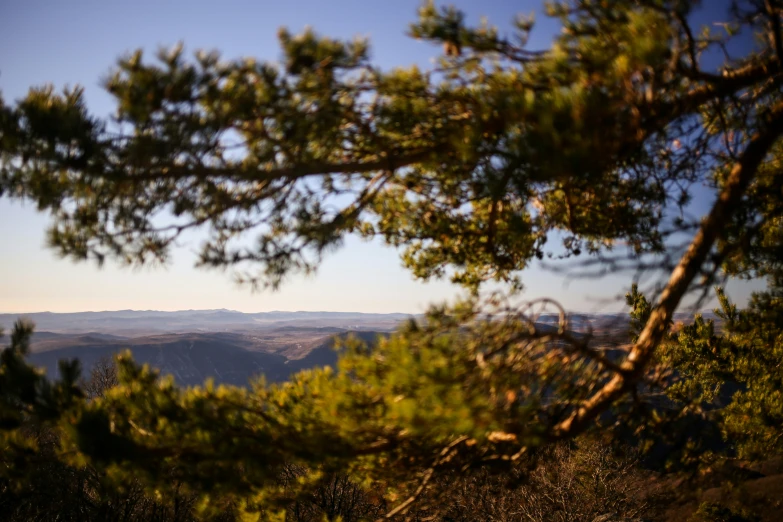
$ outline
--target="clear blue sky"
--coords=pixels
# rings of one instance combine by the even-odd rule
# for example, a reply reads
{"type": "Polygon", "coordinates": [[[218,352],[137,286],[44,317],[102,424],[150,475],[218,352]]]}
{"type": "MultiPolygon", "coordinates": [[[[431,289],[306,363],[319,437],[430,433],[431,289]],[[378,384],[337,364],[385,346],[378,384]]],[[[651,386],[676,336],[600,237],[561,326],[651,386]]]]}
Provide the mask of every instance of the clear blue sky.
{"type": "MultiPolygon", "coordinates": [[[[374,62],[384,67],[416,63],[426,68],[439,50],[404,36],[408,23],[414,20],[419,0],[378,1],[374,0],[201,1],[165,0],[122,2],[99,0],[90,1],[8,0],[0,2],[0,90],[7,102],[23,97],[29,87],[52,82],[57,88],[78,84],[84,86],[88,103],[93,114],[108,115],[114,106],[98,84],[121,54],[141,47],[148,52],[183,41],[187,50],[218,49],[227,58],[250,56],[270,61],[280,58],[275,34],[281,25],[297,32],[308,25],[323,34],[338,37],[365,35],[371,38],[374,62]]],[[[2,199],[0,209],[0,312],[67,311],[134,309],[176,310],[181,309],[227,308],[244,311],[317,310],[420,313],[430,303],[453,298],[459,290],[446,282],[416,283],[401,266],[397,252],[380,244],[350,239],[342,250],[328,258],[315,277],[294,279],[276,293],[254,293],[233,284],[229,273],[193,269],[195,243],[175,251],[171,263],[166,268],[130,270],[109,263],[99,271],[93,264],[75,264],[44,248],[44,233],[49,217],[37,213],[32,206],[2,199]]],[[[565,282],[561,277],[533,267],[525,275],[528,297],[551,296],[575,311],[617,311],[619,304],[600,304],[595,299],[612,297],[626,291],[628,278],[609,277],[601,280],[565,282]]],[[[505,27],[517,11],[528,13],[540,8],[540,1],[457,0],[450,2],[465,10],[473,20],[486,15],[490,22],[505,27]]],[[[540,16],[533,45],[544,46],[557,26],[540,16]]],[[[749,286],[734,287],[733,295],[743,302],[749,286]]]]}

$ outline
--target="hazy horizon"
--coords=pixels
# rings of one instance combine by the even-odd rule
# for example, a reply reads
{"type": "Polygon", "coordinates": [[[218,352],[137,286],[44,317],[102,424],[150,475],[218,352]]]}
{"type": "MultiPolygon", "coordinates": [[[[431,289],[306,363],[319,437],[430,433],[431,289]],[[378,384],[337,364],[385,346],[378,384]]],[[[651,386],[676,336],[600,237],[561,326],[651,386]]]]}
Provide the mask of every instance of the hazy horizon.
{"type": "Polygon", "coordinates": [[[126,309],[98,310],[84,310],[60,312],[54,312],[49,310],[29,311],[8,311],[0,310],[0,315],[27,314],[63,314],[96,313],[109,313],[132,312],[140,313],[147,312],[167,313],[188,312],[224,312],[246,314],[299,313],[341,313],[377,315],[410,315],[410,312],[371,312],[331,310],[273,310],[243,311],[224,308],[188,309],[173,309],[169,310],[161,309],[135,309],[130,308],[126,309]]]}
{"type": "MultiPolygon", "coordinates": [[[[341,310],[307,309],[287,310],[280,309],[266,310],[246,311],[224,308],[153,309],[141,309],[125,308],[127,309],[85,310],[61,311],[41,310],[21,311],[0,309],[0,315],[16,315],[51,314],[60,315],[98,313],[106,314],[117,313],[139,313],[152,312],[156,313],[219,312],[235,313],[248,315],[259,314],[290,314],[303,313],[314,314],[318,313],[329,314],[354,314],[377,315],[420,315],[420,312],[397,311],[389,312],[370,312],[354,310],[341,310]]],[[[625,311],[608,311],[582,312],[568,309],[569,313],[588,315],[614,314],[625,313],[625,311]]],[[[705,306],[695,311],[698,313],[711,311],[714,306],[705,306]]]]}

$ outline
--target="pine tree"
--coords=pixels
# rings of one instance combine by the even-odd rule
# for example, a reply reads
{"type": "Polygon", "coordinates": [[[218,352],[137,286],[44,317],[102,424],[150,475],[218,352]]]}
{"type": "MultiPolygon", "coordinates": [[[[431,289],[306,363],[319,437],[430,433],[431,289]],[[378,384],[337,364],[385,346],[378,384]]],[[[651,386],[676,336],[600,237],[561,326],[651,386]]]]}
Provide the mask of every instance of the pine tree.
{"type": "MultiPolygon", "coordinates": [[[[674,312],[688,291],[704,289],[724,277],[776,277],[781,259],[781,139],[783,133],[781,3],[776,0],[735,2],[722,27],[695,32],[688,18],[699,2],[682,0],[563,0],[548,3],[548,14],[559,18],[563,30],[548,50],[526,48],[533,22],[520,17],[510,39],[491,26],[467,27],[460,11],[424,4],[409,34],[445,47],[437,69],[401,68],[385,71],[371,65],[366,40],[340,41],[308,33],[279,32],[285,60],[280,66],[251,59],[223,62],[217,53],[199,53],[190,61],[179,46],[148,62],[140,51],[122,60],[104,86],[117,102],[117,118],[106,121],[90,116],[79,88],[58,94],[50,87],[32,89],[26,98],[0,109],[0,195],[31,200],[53,216],[48,243],[63,256],[102,263],[109,259],[135,265],[165,260],[174,241],[185,231],[200,227],[210,231],[196,264],[207,267],[234,267],[243,282],[276,289],[291,274],[311,272],[348,234],[380,239],[403,250],[403,264],[420,279],[447,277],[473,291],[473,298],[452,307],[435,307],[421,323],[409,324],[371,351],[354,342],[335,370],[306,371],[282,386],[258,382],[250,389],[210,386],[185,391],[125,356],[118,361],[120,385],[98,400],[83,401],[71,369],[60,384],[47,386],[20,363],[12,346],[1,368],[4,441],[13,439],[20,414],[60,423],[64,433],[63,458],[88,460],[115,475],[132,474],[164,493],[172,482],[169,470],[205,500],[235,495],[249,513],[272,514],[276,501],[285,497],[276,479],[285,465],[305,465],[316,471],[301,480],[302,489],[318,482],[319,473],[341,472],[390,485],[399,503],[390,514],[403,513],[438,474],[480,465],[508,466],[534,448],[592,430],[609,411],[629,411],[668,339],[674,312]],[[489,281],[517,291],[523,283],[520,273],[536,259],[578,258],[601,271],[666,270],[670,278],[637,321],[634,340],[618,360],[594,349],[589,333],[577,335],[563,312],[559,329],[545,329],[536,323],[538,307],[513,308],[479,297],[489,281]],[[756,35],[759,43],[740,57],[728,58],[716,71],[703,67],[703,57],[729,48],[739,33],[756,35]],[[715,191],[715,203],[701,220],[688,221],[681,212],[702,184],[715,191]],[[694,235],[685,249],[674,247],[684,231],[694,235]]],[[[727,430],[749,414],[762,420],[747,448],[779,447],[779,380],[768,375],[781,342],[760,300],[747,315],[727,316],[735,345],[758,353],[739,374],[768,376],[738,397],[727,410],[727,430]]],[[[688,348],[704,335],[699,325],[682,333],[686,361],[705,385],[720,376],[688,348]]],[[[25,333],[19,330],[11,346],[24,345],[25,333]]]]}

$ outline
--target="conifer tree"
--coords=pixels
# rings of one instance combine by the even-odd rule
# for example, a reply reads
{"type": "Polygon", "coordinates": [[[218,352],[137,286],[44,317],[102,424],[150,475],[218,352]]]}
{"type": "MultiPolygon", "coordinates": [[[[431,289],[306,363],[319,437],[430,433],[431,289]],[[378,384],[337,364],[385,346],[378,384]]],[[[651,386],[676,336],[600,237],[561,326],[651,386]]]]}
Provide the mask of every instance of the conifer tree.
{"type": "MultiPolygon", "coordinates": [[[[117,116],[106,121],[90,115],[80,89],[33,88],[25,99],[0,106],[0,196],[30,200],[52,215],[48,244],[71,259],[136,265],[166,260],[172,244],[185,231],[201,227],[209,232],[195,263],[207,267],[233,267],[242,282],[275,289],[293,274],[310,272],[351,233],[401,248],[403,263],[417,279],[448,278],[472,291],[473,298],[451,307],[438,307],[372,349],[350,345],[336,370],[306,371],[282,386],[255,383],[250,389],[211,386],[185,390],[125,357],[118,360],[120,385],[94,401],[82,401],[71,369],[59,384],[48,385],[18,362],[19,349],[11,347],[1,372],[4,440],[13,440],[18,413],[60,423],[64,432],[63,458],[88,460],[114,474],[130,473],[165,493],[171,469],[205,500],[234,494],[249,512],[271,515],[277,499],[285,497],[276,480],[285,465],[305,465],[314,470],[300,485],[317,484],[319,474],[337,471],[393,485],[398,503],[389,515],[404,513],[438,474],[473,466],[510,465],[532,449],[594,429],[608,413],[629,410],[667,341],[674,312],[689,291],[704,289],[726,277],[777,277],[781,258],[781,137],[783,133],[781,1],[735,0],[719,28],[692,28],[691,15],[700,2],[684,0],[560,0],[547,3],[548,15],[559,19],[563,29],[548,49],[527,48],[532,22],[520,16],[509,38],[490,25],[468,27],[460,11],[424,3],[409,35],[445,48],[437,68],[380,70],[369,61],[369,43],[279,31],[284,60],[280,66],[253,59],[225,61],[216,53],[200,52],[190,61],[180,47],[162,52],[151,62],[139,51],[121,60],[104,86],[117,102],[117,116]],[[595,349],[588,332],[577,335],[564,312],[558,329],[542,329],[536,322],[538,307],[515,308],[479,297],[489,281],[517,291],[523,284],[522,271],[538,259],[559,258],[603,271],[643,270],[668,274],[619,360],[595,349]],[[701,185],[712,190],[715,200],[706,215],[688,221],[682,212],[701,185]],[[757,44],[738,56],[732,47],[738,34],[754,34],[757,44]],[[725,55],[718,69],[706,68],[704,56],[725,55]],[[675,244],[686,232],[691,240],[681,249],[675,244]]],[[[745,316],[726,309],[731,345],[758,353],[736,372],[746,377],[770,371],[781,341],[759,300],[745,316]]],[[[727,431],[745,414],[760,415],[759,431],[745,443],[748,451],[780,446],[779,378],[765,377],[727,408],[727,431]]],[[[700,325],[682,332],[683,366],[707,383],[719,374],[695,353],[704,334],[700,325]]],[[[25,346],[25,332],[19,329],[12,346],[25,346]]]]}

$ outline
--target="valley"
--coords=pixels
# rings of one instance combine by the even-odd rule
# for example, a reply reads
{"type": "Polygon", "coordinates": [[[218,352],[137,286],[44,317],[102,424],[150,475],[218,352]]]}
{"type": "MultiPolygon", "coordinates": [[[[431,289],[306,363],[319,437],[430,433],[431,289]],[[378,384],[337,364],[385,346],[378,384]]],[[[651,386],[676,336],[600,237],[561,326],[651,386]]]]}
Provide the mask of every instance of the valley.
{"type": "Polygon", "coordinates": [[[86,374],[100,360],[129,349],[136,361],[159,369],[162,375],[172,375],[178,385],[187,386],[203,384],[205,380],[212,379],[216,384],[247,385],[250,380],[263,375],[268,382],[283,382],[293,374],[304,369],[336,364],[335,338],[356,335],[369,344],[378,336],[389,332],[408,316],[404,314],[373,314],[326,312],[276,312],[252,314],[222,310],[172,312],[142,311],[90,312],[67,314],[39,313],[23,315],[0,314],[0,324],[7,333],[19,317],[32,321],[36,326],[31,345],[30,362],[44,369],[49,376],[57,376],[58,360],[78,358],[86,374]]]}
{"type": "MultiPolygon", "coordinates": [[[[247,385],[250,380],[263,375],[267,382],[283,382],[300,370],[336,364],[335,338],[354,335],[371,344],[378,336],[390,333],[404,321],[418,316],[403,314],[370,314],[354,312],[284,312],[246,313],[222,310],[191,310],[170,312],[125,310],[119,311],[68,313],[0,314],[0,325],[7,333],[19,317],[36,324],[29,360],[52,376],[57,376],[59,360],[78,358],[86,375],[97,362],[129,348],[136,361],[159,369],[162,375],[172,375],[179,386],[195,386],[211,378],[216,384],[247,385]]],[[[591,331],[598,344],[607,348],[627,343],[627,315],[609,314],[572,315],[572,324],[577,331],[591,331]]],[[[536,319],[540,329],[557,328],[558,316],[542,315],[536,319]]],[[[679,314],[681,319],[687,319],[687,314],[679,314]]]]}

